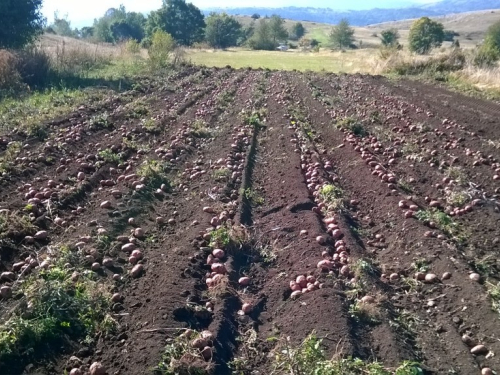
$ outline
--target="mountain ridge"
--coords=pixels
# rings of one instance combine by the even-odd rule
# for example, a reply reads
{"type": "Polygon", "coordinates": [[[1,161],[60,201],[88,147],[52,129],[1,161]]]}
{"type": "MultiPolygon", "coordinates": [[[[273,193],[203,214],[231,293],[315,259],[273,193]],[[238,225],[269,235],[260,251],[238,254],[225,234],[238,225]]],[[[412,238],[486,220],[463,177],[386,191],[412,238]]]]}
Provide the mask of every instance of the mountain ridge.
{"type": "Polygon", "coordinates": [[[265,8],[261,7],[229,7],[225,8],[219,7],[203,8],[204,13],[207,14],[213,11],[218,12],[225,12],[232,15],[251,15],[255,13],[260,14],[261,16],[277,14],[284,18],[299,21],[304,21],[317,22],[331,24],[336,24],[343,18],[347,18],[352,25],[357,26],[365,26],[374,24],[418,18],[425,16],[432,17],[444,16],[444,15],[486,10],[493,9],[500,9],[500,0],[444,0],[430,4],[423,4],[419,6],[413,5],[409,7],[395,8],[375,8],[368,10],[338,10],[330,8],[298,7],[295,6],[289,7],[265,8]]]}

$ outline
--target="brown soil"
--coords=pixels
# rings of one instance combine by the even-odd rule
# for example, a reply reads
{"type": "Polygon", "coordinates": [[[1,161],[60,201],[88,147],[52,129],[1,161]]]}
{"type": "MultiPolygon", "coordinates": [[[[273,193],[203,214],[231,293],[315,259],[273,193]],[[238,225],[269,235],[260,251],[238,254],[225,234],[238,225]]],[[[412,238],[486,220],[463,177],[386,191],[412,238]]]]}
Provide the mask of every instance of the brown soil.
{"type": "MultiPolygon", "coordinates": [[[[109,374],[151,374],[165,358],[165,348],[187,329],[208,330],[214,335],[211,359],[184,356],[179,363],[215,374],[269,374],[273,368],[273,354],[290,337],[289,345],[299,345],[311,332],[320,338],[327,356],[350,356],[381,363],[392,370],[406,360],[417,361],[428,374],[479,374],[484,366],[500,372],[500,336],[499,311],[494,311],[488,289],[499,283],[500,106],[413,81],[392,82],[382,77],[242,70],[189,68],[163,81],[81,108],[69,115],[46,124],[49,139],[27,141],[22,132],[5,135],[6,140],[26,143],[10,162],[10,167],[0,180],[0,208],[24,216],[31,189],[50,188],[47,196],[34,203],[33,228],[10,227],[1,235],[0,272],[10,271],[27,257],[45,259],[53,246],[74,245],[90,235],[84,250],[97,246],[97,227],[105,229],[114,242],[94,259],[112,258],[117,266],[96,271],[98,282],[124,297],[122,302],[111,304],[109,314],[117,323],[117,329],[89,340],[65,338],[0,364],[0,374],[54,374],[79,366],[87,372],[92,362],[101,361],[109,374]],[[159,195],[147,179],[142,193],[118,176],[133,175],[151,160],[167,164],[165,175],[171,187],[159,195]],[[115,238],[130,235],[134,226],[143,228],[148,238],[136,241],[143,252],[143,273],[137,278],[130,277],[129,255],[115,238]],[[206,257],[216,246],[224,247],[225,272],[220,283],[208,288],[206,280],[214,278],[206,257]],[[233,243],[214,245],[206,234],[220,225],[229,229],[233,243]],[[292,299],[291,281],[302,275],[313,277],[310,290],[292,299]],[[464,334],[488,350],[476,356],[462,339],[464,334]],[[28,243],[24,237],[44,228],[49,239],[28,243]],[[335,186],[337,196],[326,204],[321,185],[335,186]],[[100,157],[107,148],[122,152],[120,161],[100,157]],[[437,275],[431,282],[416,280],[416,273],[437,275]],[[250,286],[242,287],[238,281],[243,276],[250,277],[250,286]],[[344,243],[337,243],[331,230],[338,230],[344,243]],[[328,259],[328,271],[317,267],[321,260],[328,259]],[[473,271],[482,275],[479,283],[468,276],[473,271]],[[240,313],[244,302],[252,305],[247,314],[240,313]],[[111,209],[100,208],[102,201],[111,201],[111,209]],[[118,199],[110,192],[116,188],[123,193],[118,199]],[[171,222],[158,226],[157,216],[171,222]],[[324,221],[334,216],[334,229],[324,221]],[[76,364],[68,361],[74,355],[82,361],[76,364]],[[373,302],[360,302],[366,296],[373,297],[373,302]],[[75,178],[83,170],[85,182],[75,178]],[[212,207],[215,213],[204,212],[203,207],[212,207]],[[113,186],[102,185],[105,180],[113,180],[113,186]],[[216,224],[212,218],[225,212],[216,224]],[[120,281],[113,281],[113,274],[120,274],[120,281]],[[435,215],[426,221],[425,212],[435,215]],[[157,127],[149,128],[151,118],[157,127]]],[[[2,324],[22,301],[22,282],[1,280],[1,286],[13,286],[14,298],[0,299],[2,324]]],[[[40,264],[15,273],[16,278],[37,277],[40,264]]],[[[2,146],[0,157],[6,157],[6,145],[2,146]]]]}

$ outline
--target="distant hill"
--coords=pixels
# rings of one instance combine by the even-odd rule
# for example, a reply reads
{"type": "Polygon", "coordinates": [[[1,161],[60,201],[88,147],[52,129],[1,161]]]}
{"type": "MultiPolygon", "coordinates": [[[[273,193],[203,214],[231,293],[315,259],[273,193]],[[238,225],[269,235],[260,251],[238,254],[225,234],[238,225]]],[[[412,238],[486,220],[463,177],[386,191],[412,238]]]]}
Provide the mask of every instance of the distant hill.
{"type": "Polygon", "coordinates": [[[207,14],[213,11],[218,12],[224,11],[233,15],[251,15],[256,13],[262,16],[268,15],[277,14],[284,18],[300,21],[307,21],[332,24],[336,24],[343,18],[347,18],[352,25],[359,26],[364,26],[373,24],[418,18],[425,16],[434,17],[447,15],[449,14],[500,8],[500,0],[443,0],[436,3],[395,9],[384,9],[376,8],[368,10],[354,10],[350,11],[336,10],[328,8],[292,7],[270,8],[249,7],[213,8],[206,8],[202,10],[207,14]]]}

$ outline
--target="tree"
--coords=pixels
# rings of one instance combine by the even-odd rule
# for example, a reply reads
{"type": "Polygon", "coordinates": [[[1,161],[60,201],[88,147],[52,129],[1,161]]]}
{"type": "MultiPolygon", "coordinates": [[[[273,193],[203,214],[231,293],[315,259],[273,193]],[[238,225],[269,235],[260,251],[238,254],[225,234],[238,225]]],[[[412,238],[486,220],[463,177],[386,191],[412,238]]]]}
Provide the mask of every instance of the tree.
{"type": "Polygon", "coordinates": [[[70,36],[75,36],[74,32],[71,28],[71,24],[68,20],[66,15],[65,14],[64,18],[60,18],[58,12],[54,12],[54,21],[52,25],[49,26],[54,30],[54,32],[58,35],[72,37],[70,36]]]}
{"type": "Polygon", "coordinates": [[[272,15],[269,21],[270,35],[272,39],[274,44],[276,45],[280,42],[281,42],[285,41],[288,37],[288,33],[284,26],[285,22],[285,20],[278,15],[272,15]]]}
{"type": "Polygon", "coordinates": [[[249,41],[252,36],[254,35],[255,29],[255,22],[251,22],[248,26],[242,28],[240,35],[240,37],[238,41],[238,45],[240,45],[244,44],[249,41]]]}
{"type": "Polygon", "coordinates": [[[106,11],[103,17],[94,21],[94,27],[93,34],[97,40],[110,43],[117,42],[128,39],[134,39],[140,42],[144,37],[144,28],[146,21],[145,17],[141,13],[131,12],[127,12],[125,7],[122,5],[118,8],[111,8],[106,11]]]}
{"type": "Polygon", "coordinates": [[[149,61],[151,68],[155,70],[161,68],[168,66],[170,62],[170,58],[176,47],[176,43],[173,37],[169,34],[161,30],[156,30],[153,34],[151,38],[151,44],[148,50],[149,61]]]}
{"type": "Polygon", "coordinates": [[[252,14],[251,18],[254,20],[256,20],[260,18],[261,16],[259,14],[255,13],[253,14],[252,14]]]}
{"type": "Polygon", "coordinates": [[[144,28],[146,20],[144,16],[140,13],[132,12],[126,13],[125,18],[113,21],[110,25],[110,28],[114,41],[117,42],[124,40],[133,39],[137,41],[141,41],[144,37],[144,28]]]}
{"type": "Polygon", "coordinates": [[[340,49],[349,48],[354,42],[354,29],[350,27],[350,25],[347,19],[342,19],[339,24],[333,27],[330,33],[329,38],[334,47],[338,47],[340,49]]]}
{"type": "Polygon", "coordinates": [[[92,37],[94,34],[94,27],[82,27],[80,31],[81,38],[87,39],[92,37]]]}
{"type": "Polygon", "coordinates": [[[474,59],[474,63],[479,66],[491,66],[495,64],[500,58],[500,21],[498,21],[490,26],[487,32],[483,43],[478,49],[476,55],[474,59]]]}
{"type": "Polygon", "coordinates": [[[212,12],[206,19],[205,39],[212,47],[225,49],[226,47],[236,46],[241,35],[242,31],[242,25],[233,17],[229,16],[225,13],[219,14],[212,12]]]}
{"type": "Polygon", "coordinates": [[[497,22],[490,26],[485,37],[485,44],[489,45],[491,47],[497,49],[500,53],[500,21],[497,21],[497,22]]]}
{"type": "Polygon", "coordinates": [[[159,10],[151,12],[146,23],[146,35],[151,37],[155,31],[162,30],[168,33],[174,38],[176,42],[182,45],[191,45],[195,42],[199,42],[203,40],[205,24],[203,15],[199,8],[198,8],[191,3],[187,4],[185,0],[163,0],[163,6],[159,10]]]}
{"type": "Polygon", "coordinates": [[[451,30],[444,30],[444,41],[453,42],[455,36],[459,36],[459,33],[456,32],[451,30]]]}
{"type": "Polygon", "coordinates": [[[382,42],[383,45],[387,47],[398,47],[399,45],[399,41],[398,43],[399,37],[400,37],[397,29],[392,28],[392,29],[383,30],[380,34],[380,38],[382,42]]]}
{"type": "Polygon", "coordinates": [[[292,26],[290,34],[290,38],[294,40],[298,40],[304,36],[305,34],[305,29],[301,22],[297,22],[292,26]]]}
{"type": "Polygon", "coordinates": [[[260,19],[254,31],[252,36],[248,42],[249,47],[255,50],[274,50],[277,46],[273,39],[271,31],[270,24],[269,20],[265,19],[260,19]]]}
{"type": "Polygon", "coordinates": [[[440,23],[434,21],[427,17],[423,17],[413,23],[410,29],[409,38],[409,48],[410,50],[419,54],[426,54],[433,48],[440,47],[444,39],[444,26],[440,23]]]}
{"type": "Polygon", "coordinates": [[[45,20],[41,12],[42,0],[0,0],[0,48],[20,48],[34,41],[43,31],[45,20]]]}

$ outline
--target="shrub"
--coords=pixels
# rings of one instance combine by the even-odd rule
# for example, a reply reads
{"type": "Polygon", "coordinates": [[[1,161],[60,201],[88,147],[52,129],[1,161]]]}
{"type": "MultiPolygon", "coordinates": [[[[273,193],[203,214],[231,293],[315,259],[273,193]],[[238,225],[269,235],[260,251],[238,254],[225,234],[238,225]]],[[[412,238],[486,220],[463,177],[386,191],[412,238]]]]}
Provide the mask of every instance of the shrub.
{"type": "Polygon", "coordinates": [[[398,30],[393,28],[394,29],[389,29],[381,31],[381,41],[384,46],[389,47],[397,47],[399,44],[398,39],[399,41],[399,34],[398,30]]]}
{"type": "Polygon", "coordinates": [[[477,66],[493,66],[500,58],[500,21],[498,21],[489,28],[485,37],[484,43],[478,50],[474,59],[474,64],[477,66]]]}
{"type": "Polygon", "coordinates": [[[494,66],[500,57],[500,51],[496,48],[490,44],[485,44],[477,49],[473,62],[475,66],[482,67],[487,67],[494,66]]]}
{"type": "Polygon", "coordinates": [[[151,39],[151,45],[148,50],[149,56],[149,62],[152,69],[165,68],[170,64],[170,58],[176,47],[176,43],[173,37],[169,34],[164,31],[159,30],[154,33],[151,39]]]}
{"type": "Polygon", "coordinates": [[[17,60],[16,68],[22,78],[22,81],[30,87],[37,87],[39,88],[45,86],[50,80],[52,72],[51,59],[47,52],[39,48],[31,47],[17,52],[18,59],[17,60]]]}
{"type": "Polygon", "coordinates": [[[0,97],[7,95],[11,93],[19,90],[23,86],[20,74],[17,70],[17,56],[10,52],[6,50],[0,50],[0,97]]]}
{"type": "Polygon", "coordinates": [[[409,61],[394,61],[387,69],[400,75],[407,75],[430,74],[442,73],[456,71],[463,69],[466,63],[466,57],[463,52],[457,49],[453,49],[447,54],[423,60],[419,60],[413,59],[409,61]]]}
{"type": "Polygon", "coordinates": [[[132,54],[139,54],[140,52],[141,47],[139,43],[134,39],[130,39],[126,41],[125,47],[127,51],[128,52],[132,54]]]}
{"type": "Polygon", "coordinates": [[[87,46],[79,46],[67,48],[64,42],[61,46],[57,45],[54,61],[54,68],[60,75],[67,76],[86,76],[91,70],[100,68],[110,63],[112,56],[102,52],[99,50],[97,44],[93,50],[87,46]]]}
{"type": "Polygon", "coordinates": [[[410,29],[409,40],[409,47],[411,51],[420,54],[426,54],[433,48],[440,47],[445,37],[444,31],[444,27],[441,23],[434,21],[427,17],[423,17],[413,23],[410,29]]]}

